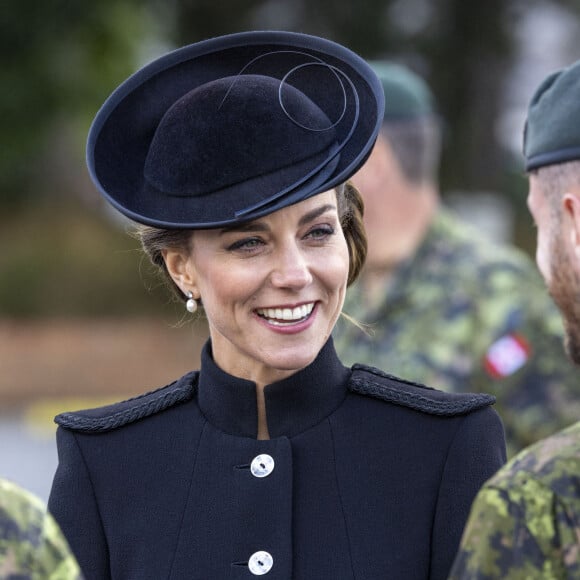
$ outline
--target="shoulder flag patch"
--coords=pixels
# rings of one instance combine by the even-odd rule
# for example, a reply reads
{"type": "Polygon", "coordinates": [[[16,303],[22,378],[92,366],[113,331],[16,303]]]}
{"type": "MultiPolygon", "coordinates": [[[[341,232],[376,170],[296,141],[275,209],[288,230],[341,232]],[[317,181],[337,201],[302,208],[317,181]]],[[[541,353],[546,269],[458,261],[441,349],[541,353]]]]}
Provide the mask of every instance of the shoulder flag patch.
{"type": "Polygon", "coordinates": [[[531,348],[528,342],[521,335],[515,334],[509,334],[501,337],[490,346],[484,358],[484,365],[485,369],[490,376],[497,379],[503,378],[513,374],[525,365],[531,354],[531,348]]]}

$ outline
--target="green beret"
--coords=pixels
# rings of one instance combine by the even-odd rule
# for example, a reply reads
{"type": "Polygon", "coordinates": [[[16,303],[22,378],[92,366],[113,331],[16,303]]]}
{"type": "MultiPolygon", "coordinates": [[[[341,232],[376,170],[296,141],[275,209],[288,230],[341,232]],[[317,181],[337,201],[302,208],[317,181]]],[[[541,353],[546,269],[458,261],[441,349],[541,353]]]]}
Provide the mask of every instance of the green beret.
{"type": "Polygon", "coordinates": [[[546,78],[537,89],[529,104],[527,118],[524,129],[524,140],[523,149],[528,171],[548,165],[556,164],[580,159],[580,60],[570,66],[553,73],[546,78]]]}
{"type": "Polygon", "coordinates": [[[385,95],[384,121],[408,120],[434,114],[434,98],[429,88],[423,79],[407,68],[399,65],[383,61],[371,61],[369,63],[382,84],[385,95]]]}

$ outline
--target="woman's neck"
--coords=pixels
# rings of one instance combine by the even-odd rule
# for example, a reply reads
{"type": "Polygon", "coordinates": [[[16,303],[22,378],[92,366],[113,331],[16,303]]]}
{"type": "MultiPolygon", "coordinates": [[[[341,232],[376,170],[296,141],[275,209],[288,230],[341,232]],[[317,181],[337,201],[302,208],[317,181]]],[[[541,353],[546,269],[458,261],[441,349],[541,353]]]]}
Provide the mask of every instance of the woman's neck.
{"type": "Polygon", "coordinates": [[[257,440],[269,440],[270,438],[268,428],[266,408],[264,390],[264,385],[256,384],[256,394],[258,421],[257,440]]]}

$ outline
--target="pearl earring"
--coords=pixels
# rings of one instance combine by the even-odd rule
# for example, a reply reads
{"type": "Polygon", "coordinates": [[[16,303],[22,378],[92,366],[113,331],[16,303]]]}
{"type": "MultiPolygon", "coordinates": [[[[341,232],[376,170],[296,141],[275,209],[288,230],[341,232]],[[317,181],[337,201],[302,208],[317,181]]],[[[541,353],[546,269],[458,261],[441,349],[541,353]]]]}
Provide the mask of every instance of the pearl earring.
{"type": "Polygon", "coordinates": [[[193,297],[192,291],[188,291],[186,295],[187,296],[186,307],[187,311],[191,313],[195,313],[198,307],[197,302],[193,297]]]}

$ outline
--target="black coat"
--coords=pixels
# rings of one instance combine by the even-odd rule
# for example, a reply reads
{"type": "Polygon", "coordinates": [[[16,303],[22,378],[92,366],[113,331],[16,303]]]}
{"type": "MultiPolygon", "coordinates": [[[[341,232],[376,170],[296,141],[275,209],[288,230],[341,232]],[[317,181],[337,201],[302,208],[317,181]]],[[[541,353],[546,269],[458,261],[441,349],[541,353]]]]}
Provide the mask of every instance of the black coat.
{"type": "Polygon", "coordinates": [[[250,568],[269,569],[266,579],[323,580],[446,579],[473,499],[480,486],[505,462],[503,427],[487,395],[448,394],[409,383],[366,367],[343,368],[329,341],[313,364],[285,380],[266,387],[265,393],[270,440],[258,441],[255,384],[225,374],[212,362],[210,344],[203,351],[201,369],[160,390],[108,407],[57,416],[59,464],[48,505],[61,526],[88,579],[187,579],[210,580],[255,578],[250,568]],[[264,453],[274,460],[273,471],[264,456],[255,477],[251,460],[264,453]]]}

